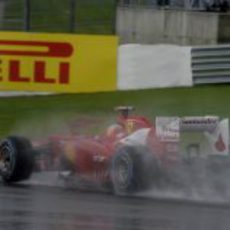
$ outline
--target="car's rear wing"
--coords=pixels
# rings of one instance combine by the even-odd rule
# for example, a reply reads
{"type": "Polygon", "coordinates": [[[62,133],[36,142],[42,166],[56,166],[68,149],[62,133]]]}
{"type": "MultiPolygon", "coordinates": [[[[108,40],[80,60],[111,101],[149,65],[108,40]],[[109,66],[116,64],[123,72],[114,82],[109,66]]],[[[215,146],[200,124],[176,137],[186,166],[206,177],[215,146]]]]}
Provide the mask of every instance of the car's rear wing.
{"type": "Polygon", "coordinates": [[[181,142],[186,142],[186,146],[194,146],[199,145],[199,148],[207,149],[205,151],[209,151],[209,154],[229,154],[229,119],[227,118],[222,119],[217,116],[187,116],[185,117],[157,117],[155,122],[156,128],[156,134],[160,141],[179,142],[183,144],[180,144],[185,146],[185,144],[181,142]]]}
{"type": "Polygon", "coordinates": [[[220,122],[220,118],[217,116],[191,116],[187,117],[181,117],[180,120],[180,128],[179,126],[180,131],[190,131],[201,132],[206,131],[211,132],[216,129],[220,122]]]}

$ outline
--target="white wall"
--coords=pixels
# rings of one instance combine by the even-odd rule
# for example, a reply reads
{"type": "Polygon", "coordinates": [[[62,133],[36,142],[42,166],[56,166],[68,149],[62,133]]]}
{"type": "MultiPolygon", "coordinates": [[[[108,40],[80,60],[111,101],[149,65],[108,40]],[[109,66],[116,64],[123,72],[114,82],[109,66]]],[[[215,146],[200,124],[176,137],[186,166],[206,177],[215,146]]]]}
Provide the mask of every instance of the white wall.
{"type": "Polygon", "coordinates": [[[126,45],[122,45],[119,47],[118,58],[118,90],[135,89],[159,88],[166,87],[192,86],[191,54],[191,48],[171,45],[149,45],[130,44],[126,45]]]}

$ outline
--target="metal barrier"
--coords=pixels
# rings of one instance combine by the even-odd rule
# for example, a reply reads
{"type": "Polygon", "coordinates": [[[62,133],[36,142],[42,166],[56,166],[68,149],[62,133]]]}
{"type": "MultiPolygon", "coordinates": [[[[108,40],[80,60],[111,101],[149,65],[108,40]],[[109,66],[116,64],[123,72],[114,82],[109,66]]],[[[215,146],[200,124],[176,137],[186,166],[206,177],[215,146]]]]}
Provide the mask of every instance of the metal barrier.
{"type": "Polygon", "coordinates": [[[193,47],[191,51],[191,56],[193,80],[194,84],[207,84],[226,83],[230,83],[230,45],[220,45],[218,46],[197,47],[193,47]]]}

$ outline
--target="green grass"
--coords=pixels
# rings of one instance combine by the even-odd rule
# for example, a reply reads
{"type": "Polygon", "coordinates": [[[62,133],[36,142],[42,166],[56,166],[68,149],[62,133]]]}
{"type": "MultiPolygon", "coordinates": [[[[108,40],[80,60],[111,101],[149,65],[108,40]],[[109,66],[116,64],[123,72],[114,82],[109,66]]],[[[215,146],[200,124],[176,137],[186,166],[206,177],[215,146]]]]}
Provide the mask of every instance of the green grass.
{"type": "MultiPolygon", "coordinates": [[[[96,34],[110,34],[114,33],[115,17],[115,0],[76,0],[75,19],[75,33],[96,34]]],[[[57,32],[64,33],[70,31],[70,0],[31,0],[31,31],[42,32],[57,32]]],[[[23,4],[24,0],[12,0],[9,2],[7,2],[5,10],[5,18],[3,28],[6,30],[23,30],[24,11],[23,4]]]]}
{"type": "MultiPolygon", "coordinates": [[[[121,92],[86,94],[60,95],[11,98],[0,98],[0,105],[1,110],[0,117],[0,137],[12,134],[24,134],[29,135],[31,133],[40,135],[63,131],[66,129],[66,124],[71,125],[76,121],[81,120],[85,117],[96,119],[96,125],[92,126],[90,130],[96,132],[110,122],[116,116],[112,108],[118,105],[134,105],[139,113],[147,116],[152,119],[156,116],[172,116],[195,115],[205,115],[209,114],[218,115],[222,117],[230,117],[230,86],[209,86],[189,88],[159,89],[121,92]]],[[[84,130],[84,123],[81,129],[84,130]]]]}

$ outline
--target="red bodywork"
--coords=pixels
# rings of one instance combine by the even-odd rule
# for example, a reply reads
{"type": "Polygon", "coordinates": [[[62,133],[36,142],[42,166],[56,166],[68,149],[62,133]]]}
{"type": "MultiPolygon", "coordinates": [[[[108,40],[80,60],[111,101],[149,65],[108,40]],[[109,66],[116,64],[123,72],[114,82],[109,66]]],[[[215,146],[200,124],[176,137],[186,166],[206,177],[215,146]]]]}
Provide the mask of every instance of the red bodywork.
{"type": "Polygon", "coordinates": [[[169,167],[171,163],[179,158],[176,157],[177,153],[177,147],[178,143],[173,143],[161,142],[156,136],[154,124],[144,117],[138,116],[129,116],[127,117],[119,116],[116,124],[110,126],[102,135],[94,137],[89,137],[76,135],[64,136],[53,136],[49,137],[47,145],[49,154],[43,156],[43,158],[39,160],[40,168],[46,169],[59,169],[61,156],[64,156],[68,161],[72,163],[75,172],[82,178],[88,181],[94,182],[102,184],[110,181],[109,170],[112,157],[116,152],[120,145],[119,141],[138,130],[148,128],[149,130],[146,142],[147,145],[161,162],[166,166],[169,167]],[[170,152],[168,146],[174,151],[170,152]],[[172,148],[173,144],[174,148],[172,148]]]}

